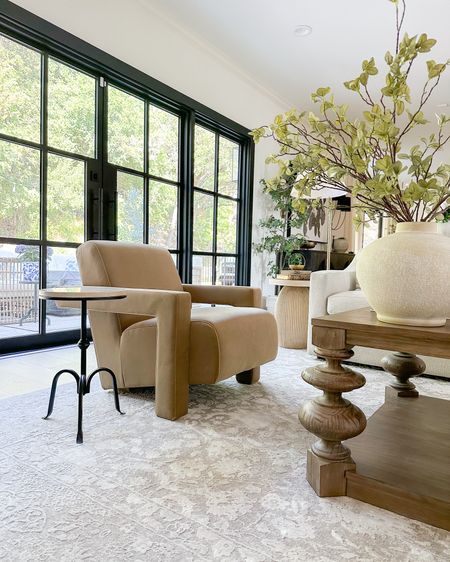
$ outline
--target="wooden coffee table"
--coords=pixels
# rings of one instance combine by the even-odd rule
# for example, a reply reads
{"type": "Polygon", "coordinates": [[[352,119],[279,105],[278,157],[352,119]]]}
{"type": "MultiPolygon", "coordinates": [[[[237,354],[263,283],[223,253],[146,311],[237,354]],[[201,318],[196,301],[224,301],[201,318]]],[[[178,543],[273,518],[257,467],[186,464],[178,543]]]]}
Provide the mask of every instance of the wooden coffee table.
{"type": "Polygon", "coordinates": [[[348,496],[445,529],[450,530],[450,401],[420,395],[410,378],[425,372],[425,363],[414,354],[450,359],[450,320],[444,327],[428,328],[393,325],[378,321],[374,312],[367,308],[312,319],[312,339],[318,356],[325,358],[326,362],[305,370],[301,375],[305,381],[323,391],[323,395],[302,404],[298,417],[304,427],[319,438],[307,452],[307,479],[319,496],[348,496]],[[355,345],[395,351],[383,359],[383,368],[394,377],[386,389],[384,405],[367,421],[364,413],[341,394],[364,386],[366,378],[354,370],[342,365],[342,361],[351,359],[355,345]]]}

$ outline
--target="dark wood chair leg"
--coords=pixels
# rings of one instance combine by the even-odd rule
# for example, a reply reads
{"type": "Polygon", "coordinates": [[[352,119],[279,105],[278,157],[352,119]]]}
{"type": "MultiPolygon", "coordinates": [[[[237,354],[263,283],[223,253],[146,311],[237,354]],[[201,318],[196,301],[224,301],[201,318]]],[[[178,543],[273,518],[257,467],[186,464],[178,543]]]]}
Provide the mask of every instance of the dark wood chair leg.
{"type": "Polygon", "coordinates": [[[255,367],[253,369],[239,373],[236,376],[236,380],[241,384],[246,384],[248,385],[253,384],[259,381],[260,377],[260,367],[255,367]]]}

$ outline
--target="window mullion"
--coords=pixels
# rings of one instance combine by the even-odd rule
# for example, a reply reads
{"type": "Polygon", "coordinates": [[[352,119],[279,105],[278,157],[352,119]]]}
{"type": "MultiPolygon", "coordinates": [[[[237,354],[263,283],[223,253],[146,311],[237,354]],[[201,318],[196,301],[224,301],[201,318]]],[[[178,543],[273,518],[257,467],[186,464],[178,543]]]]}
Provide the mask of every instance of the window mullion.
{"type": "MultiPolygon", "coordinates": [[[[103,204],[103,176],[104,172],[103,163],[103,156],[105,152],[105,142],[106,138],[105,123],[106,114],[105,112],[107,87],[105,79],[100,76],[96,82],[96,105],[95,109],[96,113],[95,145],[95,156],[97,179],[96,191],[95,195],[97,207],[97,215],[95,218],[97,226],[97,232],[96,237],[100,239],[103,237],[104,227],[103,204]]],[[[87,233],[90,235],[94,233],[87,233]]]]}
{"type": "Polygon", "coordinates": [[[219,136],[216,132],[215,137],[215,147],[214,170],[214,196],[213,219],[213,252],[212,269],[213,267],[212,276],[212,284],[215,285],[216,283],[217,265],[217,255],[216,257],[217,249],[217,231],[218,209],[218,187],[219,179],[218,181],[219,165],[219,136]]]}
{"type": "Polygon", "coordinates": [[[188,111],[182,114],[181,119],[180,152],[180,162],[179,213],[178,248],[180,252],[179,257],[180,274],[184,283],[192,283],[193,236],[193,198],[194,194],[193,185],[194,163],[194,140],[195,116],[193,111],[188,111]]]}
{"type": "Polygon", "coordinates": [[[252,235],[251,231],[252,219],[253,191],[254,149],[254,145],[249,139],[241,145],[239,156],[239,183],[238,196],[240,200],[238,207],[238,214],[237,251],[238,255],[237,264],[237,284],[241,285],[250,283],[251,273],[251,243],[252,235]]]}
{"type": "Polygon", "coordinates": [[[145,100],[144,111],[144,175],[145,173],[144,182],[143,205],[143,243],[149,244],[149,182],[150,184],[148,175],[149,171],[149,102],[145,100]]]}
{"type": "MultiPolygon", "coordinates": [[[[41,242],[40,249],[40,288],[47,288],[47,188],[48,147],[48,54],[44,51],[41,56],[41,102],[40,109],[41,117],[40,122],[41,132],[40,130],[42,147],[40,157],[40,238],[41,242]]],[[[34,304],[40,308],[39,325],[39,332],[44,335],[46,331],[46,303],[44,300],[34,304]]]]}

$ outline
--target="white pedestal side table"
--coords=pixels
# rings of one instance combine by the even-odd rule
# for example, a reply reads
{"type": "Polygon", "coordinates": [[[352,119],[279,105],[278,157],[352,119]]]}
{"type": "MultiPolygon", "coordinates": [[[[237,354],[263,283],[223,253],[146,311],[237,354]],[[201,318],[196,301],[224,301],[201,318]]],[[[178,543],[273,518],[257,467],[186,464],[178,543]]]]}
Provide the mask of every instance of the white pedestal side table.
{"type": "Polygon", "coordinates": [[[81,321],[80,338],[78,345],[81,353],[80,362],[80,374],[71,369],[63,369],[56,373],[53,379],[52,384],[47,415],[42,419],[48,419],[52,413],[53,409],[57,385],[59,377],[64,373],[68,373],[73,376],[77,384],[78,402],[78,428],[76,442],[83,443],[83,432],[82,428],[83,412],[83,397],[90,392],[90,387],[92,379],[95,375],[103,371],[109,373],[112,379],[116,411],[123,414],[120,409],[116,377],[111,369],[104,367],[100,367],[88,375],[86,374],[87,354],[87,350],[90,344],[87,334],[87,302],[92,301],[122,299],[126,298],[126,294],[119,289],[104,287],[93,287],[85,286],[83,287],[71,287],[63,288],[43,289],[39,291],[39,297],[46,300],[65,301],[72,301],[81,302],[81,321]]]}
{"type": "Polygon", "coordinates": [[[270,284],[282,287],[277,299],[275,310],[275,316],[278,328],[279,346],[292,349],[304,349],[307,345],[308,315],[309,307],[309,291],[310,281],[271,279],[270,284]]]}

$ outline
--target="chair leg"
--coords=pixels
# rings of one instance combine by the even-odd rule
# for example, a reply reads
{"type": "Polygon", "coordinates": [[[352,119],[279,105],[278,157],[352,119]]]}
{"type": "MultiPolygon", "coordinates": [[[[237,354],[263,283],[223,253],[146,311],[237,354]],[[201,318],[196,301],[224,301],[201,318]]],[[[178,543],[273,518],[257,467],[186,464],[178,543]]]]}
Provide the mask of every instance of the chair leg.
{"type": "Polygon", "coordinates": [[[236,380],[241,384],[246,384],[248,385],[253,384],[259,381],[260,377],[260,367],[255,367],[253,369],[239,373],[236,376],[236,380]]]}

